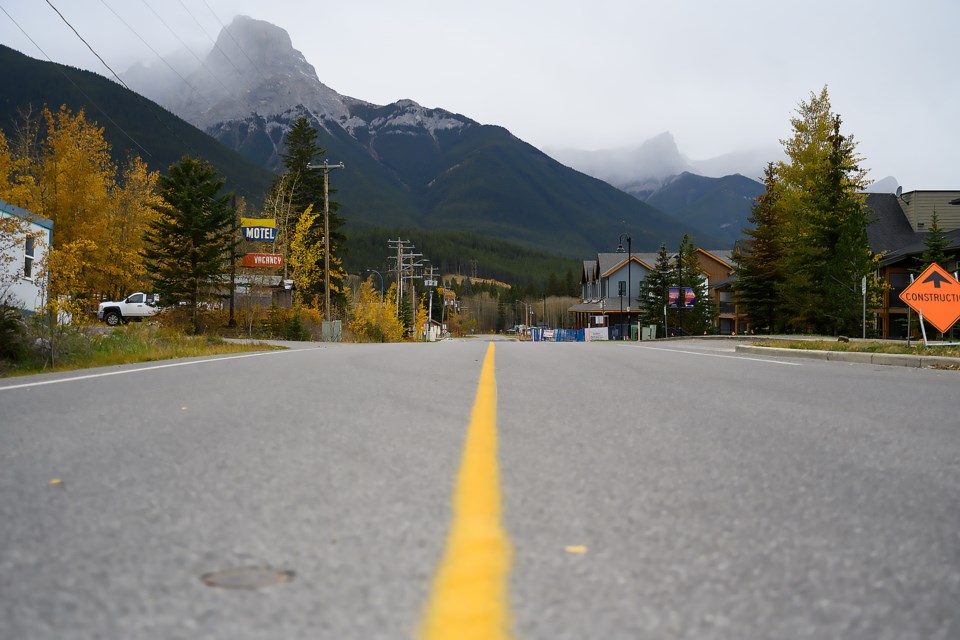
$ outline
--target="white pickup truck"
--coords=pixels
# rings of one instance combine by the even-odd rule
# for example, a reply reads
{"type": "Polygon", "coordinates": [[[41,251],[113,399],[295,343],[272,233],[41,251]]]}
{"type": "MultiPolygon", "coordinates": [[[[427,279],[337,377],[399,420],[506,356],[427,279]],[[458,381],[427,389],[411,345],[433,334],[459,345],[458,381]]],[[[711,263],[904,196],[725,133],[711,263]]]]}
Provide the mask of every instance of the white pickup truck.
{"type": "Polygon", "coordinates": [[[139,321],[152,316],[158,312],[159,295],[137,292],[127,296],[123,301],[110,301],[102,302],[98,305],[97,318],[104,321],[111,326],[117,326],[122,322],[139,321]]]}

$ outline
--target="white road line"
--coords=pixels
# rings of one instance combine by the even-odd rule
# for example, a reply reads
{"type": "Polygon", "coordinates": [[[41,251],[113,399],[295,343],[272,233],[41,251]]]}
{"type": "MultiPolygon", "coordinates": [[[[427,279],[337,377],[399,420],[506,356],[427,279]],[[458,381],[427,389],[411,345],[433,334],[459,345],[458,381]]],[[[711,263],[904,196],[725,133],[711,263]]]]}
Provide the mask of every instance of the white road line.
{"type": "Polygon", "coordinates": [[[781,361],[741,356],[715,354],[681,350],[634,345],[629,345],[635,348],[677,353],[681,353],[706,357],[728,358],[733,359],[784,365],[789,366],[802,366],[802,363],[785,362],[781,361]]]}
{"type": "Polygon", "coordinates": [[[84,375],[58,379],[4,386],[0,386],[0,392],[10,390],[70,382],[112,376],[148,371],[167,368],[200,364],[235,359],[313,350],[309,348],[278,351],[271,351],[251,353],[183,362],[170,363],[138,368],[84,375]]]}

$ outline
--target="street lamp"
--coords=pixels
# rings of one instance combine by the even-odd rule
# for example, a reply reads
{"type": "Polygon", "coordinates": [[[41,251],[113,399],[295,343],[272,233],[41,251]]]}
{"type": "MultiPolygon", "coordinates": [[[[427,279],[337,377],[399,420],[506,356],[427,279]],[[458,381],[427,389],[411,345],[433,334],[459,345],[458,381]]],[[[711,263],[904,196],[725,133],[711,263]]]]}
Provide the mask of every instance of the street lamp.
{"type": "Polygon", "coordinates": [[[530,304],[525,302],[521,300],[518,300],[515,302],[524,306],[524,333],[528,334],[532,337],[532,333],[530,330],[530,319],[531,311],[530,304]]]}
{"type": "Polygon", "coordinates": [[[365,271],[375,273],[379,276],[380,280],[381,299],[383,302],[384,294],[384,280],[382,274],[378,270],[372,269],[368,269],[365,271]]]}
{"type": "Polygon", "coordinates": [[[623,253],[623,241],[626,237],[628,258],[627,266],[628,270],[627,299],[627,319],[628,331],[630,330],[631,322],[631,310],[632,288],[632,240],[629,234],[624,233],[619,235],[617,253],[623,253]]]}
{"type": "Polygon", "coordinates": [[[679,338],[682,334],[682,313],[685,303],[685,297],[683,283],[682,258],[682,254],[678,252],[677,257],[678,298],[677,299],[677,320],[678,324],[677,335],[679,338]]]}

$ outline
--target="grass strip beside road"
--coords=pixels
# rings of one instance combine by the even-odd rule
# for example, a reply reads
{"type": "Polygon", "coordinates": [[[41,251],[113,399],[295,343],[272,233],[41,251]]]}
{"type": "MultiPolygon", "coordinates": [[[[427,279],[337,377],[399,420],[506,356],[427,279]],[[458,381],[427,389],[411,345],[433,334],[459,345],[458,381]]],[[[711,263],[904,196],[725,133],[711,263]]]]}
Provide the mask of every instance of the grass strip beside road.
{"type": "Polygon", "coordinates": [[[925,356],[960,357],[960,347],[952,346],[932,346],[928,348],[921,343],[914,343],[909,346],[903,342],[883,342],[855,341],[845,342],[821,340],[760,340],[751,344],[755,346],[807,350],[872,353],[880,353],[925,356]]]}
{"type": "Polygon", "coordinates": [[[215,336],[191,336],[153,325],[130,325],[114,329],[106,333],[86,333],[80,330],[71,329],[54,339],[54,365],[49,362],[49,348],[34,351],[15,364],[0,363],[0,377],[7,377],[165,360],[283,349],[279,347],[263,344],[248,344],[229,342],[215,336]]]}
{"type": "Polygon", "coordinates": [[[420,626],[420,639],[425,640],[504,640],[511,637],[511,621],[508,592],[508,582],[512,550],[501,520],[501,494],[497,456],[497,392],[495,374],[495,345],[491,341],[485,357],[465,441],[453,499],[453,515],[445,549],[420,626]]]}

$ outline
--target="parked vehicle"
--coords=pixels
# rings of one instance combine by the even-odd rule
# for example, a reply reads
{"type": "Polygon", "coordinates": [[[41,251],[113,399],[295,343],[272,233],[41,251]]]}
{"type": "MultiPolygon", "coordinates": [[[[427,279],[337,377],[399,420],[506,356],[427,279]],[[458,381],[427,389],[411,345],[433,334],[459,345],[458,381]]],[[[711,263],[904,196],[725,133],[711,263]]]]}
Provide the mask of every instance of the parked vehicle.
{"type": "Polygon", "coordinates": [[[159,296],[155,294],[148,294],[141,292],[136,292],[121,301],[110,301],[102,302],[98,305],[97,318],[112,326],[131,321],[140,321],[155,315],[158,311],[159,296]]]}

